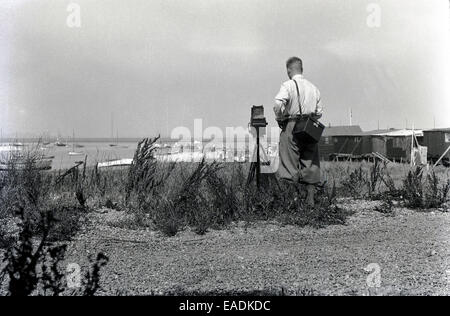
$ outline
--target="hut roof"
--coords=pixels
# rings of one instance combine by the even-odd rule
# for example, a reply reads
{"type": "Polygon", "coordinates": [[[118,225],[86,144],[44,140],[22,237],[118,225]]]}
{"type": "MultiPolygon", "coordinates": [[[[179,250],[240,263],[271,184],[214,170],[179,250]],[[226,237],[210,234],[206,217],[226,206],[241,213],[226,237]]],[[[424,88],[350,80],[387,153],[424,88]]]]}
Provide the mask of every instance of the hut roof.
{"type": "Polygon", "coordinates": [[[411,137],[413,134],[418,137],[423,137],[423,131],[421,130],[412,130],[405,129],[401,130],[397,130],[381,133],[376,133],[373,135],[379,136],[398,137],[411,137]]]}
{"type": "Polygon", "coordinates": [[[426,130],[423,132],[450,132],[450,128],[437,128],[435,129],[426,130]]]}
{"type": "Polygon", "coordinates": [[[385,129],[387,130],[382,130],[364,131],[360,130],[358,131],[350,132],[346,134],[336,134],[332,136],[344,137],[348,136],[349,137],[355,137],[366,136],[377,135],[390,132],[397,131],[393,129],[385,129]]]}
{"type": "Polygon", "coordinates": [[[362,133],[362,130],[360,126],[333,126],[331,127],[326,127],[324,131],[322,136],[324,137],[337,136],[343,136],[358,135],[362,133]]]}

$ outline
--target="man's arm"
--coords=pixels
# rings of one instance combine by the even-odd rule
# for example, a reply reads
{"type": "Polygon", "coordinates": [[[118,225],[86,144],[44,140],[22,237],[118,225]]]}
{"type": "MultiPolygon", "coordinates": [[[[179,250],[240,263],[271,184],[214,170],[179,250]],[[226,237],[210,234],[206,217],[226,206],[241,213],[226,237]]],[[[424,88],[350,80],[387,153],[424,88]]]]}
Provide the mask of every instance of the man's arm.
{"type": "Polygon", "coordinates": [[[322,117],[323,113],[323,104],[322,104],[320,91],[317,89],[316,88],[317,92],[317,102],[315,115],[317,119],[320,119],[322,117]]]}
{"type": "Polygon", "coordinates": [[[276,120],[279,121],[283,119],[283,115],[285,108],[285,107],[289,100],[289,93],[285,86],[282,84],[279,91],[275,98],[274,112],[275,114],[276,120]]]}

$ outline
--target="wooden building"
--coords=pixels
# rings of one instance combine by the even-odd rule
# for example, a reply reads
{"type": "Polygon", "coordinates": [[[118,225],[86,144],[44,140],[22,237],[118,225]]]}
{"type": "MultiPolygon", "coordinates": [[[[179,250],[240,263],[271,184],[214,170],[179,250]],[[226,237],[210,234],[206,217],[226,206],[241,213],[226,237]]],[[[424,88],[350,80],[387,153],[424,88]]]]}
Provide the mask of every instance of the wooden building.
{"type": "Polygon", "coordinates": [[[390,130],[380,130],[374,131],[364,132],[360,130],[346,135],[335,135],[333,138],[333,151],[330,159],[333,159],[337,156],[342,156],[355,157],[372,153],[374,151],[374,147],[379,151],[385,152],[384,148],[385,144],[383,138],[374,138],[372,137],[378,133],[384,133],[390,130]]]}
{"type": "MultiPolygon", "coordinates": [[[[339,157],[359,158],[373,153],[377,153],[393,161],[410,161],[413,130],[400,130],[390,129],[388,130],[379,130],[364,132],[360,132],[350,133],[346,135],[334,135],[332,138],[332,153],[327,155],[332,159],[339,157]]],[[[423,131],[414,131],[414,134],[419,144],[423,145],[423,131]]]]}
{"type": "Polygon", "coordinates": [[[413,131],[404,129],[406,130],[391,130],[387,132],[381,133],[375,133],[371,135],[372,152],[376,152],[384,156],[393,161],[410,161],[411,157],[411,151],[413,132],[416,139],[414,142],[422,146],[424,142],[423,141],[424,135],[423,131],[419,130],[413,131]]]}
{"type": "MultiPolygon", "coordinates": [[[[424,131],[424,145],[428,147],[428,158],[433,161],[435,161],[441,157],[450,146],[450,128],[445,128],[441,129],[437,129],[429,130],[424,131]]],[[[450,162],[450,152],[447,152],[444,158],[444,163],[447,164],[450,162]]]]}
{"type": "Polygon", "coordinates": [[[329,160],[330,156],[336,152],[336,139],[344,136],[360,134],[362,133],[362,129],[358,126],[330,126],[326,127],[322,135],[322,137],[319,143],[319,149],[321,156],[321,158],[325,160],[329,160]]]}

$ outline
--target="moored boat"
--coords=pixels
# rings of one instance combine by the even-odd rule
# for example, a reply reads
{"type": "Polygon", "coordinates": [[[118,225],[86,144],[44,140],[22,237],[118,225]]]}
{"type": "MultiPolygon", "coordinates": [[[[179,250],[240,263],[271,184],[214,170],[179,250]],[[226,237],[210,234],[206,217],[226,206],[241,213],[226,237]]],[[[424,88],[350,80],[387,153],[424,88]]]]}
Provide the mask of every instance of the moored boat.
{"type": "Polygon", "coordinates": [[[80,156],[84,154],[80,152],[79,152],[72,151],[67,154],[70,156],[80,156]]]}
{"type": "Polygon", "coordinates": [[[114,160],[98,163],[97,166],[98,168],[117,167],[125,166],[129,166],[133,163],[133,159],[131,159],[125,158],[127,159],[122,159],[114,160]]]}
{"type": "MultiPolygon", "coordinates": [[[[10,161],[9,163],[4,162],[0,162],[0,171],[21,170],[27,169],[31,167],[30,166],[26,161],[22,160],[18,160],[14,161],[10,161]]],[[[52,167],[52,160],[36,160],[31,166],[33,170],[50,170],[52,167]]]]}

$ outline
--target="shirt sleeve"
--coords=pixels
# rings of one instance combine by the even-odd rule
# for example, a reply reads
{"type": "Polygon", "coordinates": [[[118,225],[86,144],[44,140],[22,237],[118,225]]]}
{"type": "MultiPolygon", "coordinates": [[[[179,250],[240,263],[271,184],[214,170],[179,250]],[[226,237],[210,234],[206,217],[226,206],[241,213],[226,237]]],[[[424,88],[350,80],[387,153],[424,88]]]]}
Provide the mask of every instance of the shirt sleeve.
{"type": "Polygon", "coordinates": [[[322,103],[320,91],[317,89],[316,88],[317,97],[316,114],[322,116],[323,114],[323,105],[322,103]]]}
{"type": "Polygon", "coordinates": [[[274,112],[276,117],[276,119],[282,119],[283,117],[283,113],[285,109],[285,107],[289,100],[289,93],[287,88],[283,84],[275,98],[274,112]]]}

